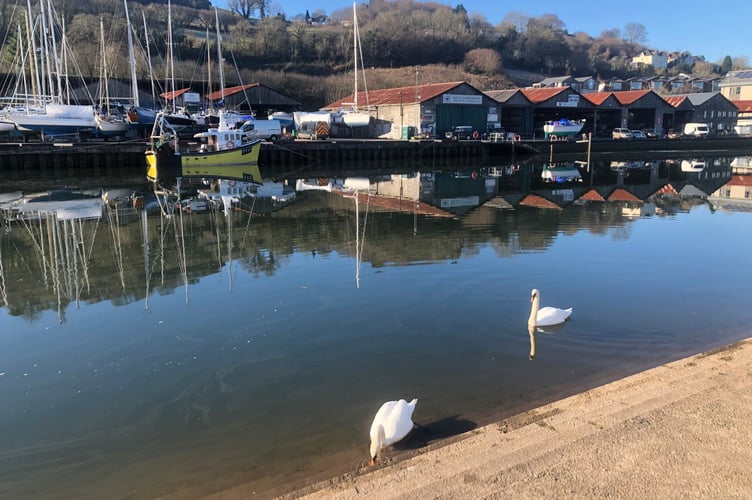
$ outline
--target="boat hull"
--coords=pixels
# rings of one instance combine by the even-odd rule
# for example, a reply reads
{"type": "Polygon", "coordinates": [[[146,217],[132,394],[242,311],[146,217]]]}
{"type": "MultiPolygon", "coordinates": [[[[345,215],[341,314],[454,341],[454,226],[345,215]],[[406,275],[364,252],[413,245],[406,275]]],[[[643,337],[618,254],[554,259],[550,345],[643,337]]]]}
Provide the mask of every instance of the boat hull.
{"type": "Polygon", "coordinates": [[[358,112],[347,112],[342,114],[342,119],[345,124],[350,127],[364,127],[369,125],[370,121],[370,116],[368,113],[358,112]]]}
{"type": "Polygon", "coordinates": [[[258,159],[261,147],[261,142],[257,141],[252,143],[235,148],[226,150],[209,152],[184,152],[176,154],[170,144],[166,143],[152,150],[146,151],[147,177],[150,181],[163,182],[179,178],[218,178],[263,184],[258,163],[258,159]]]}
{"type": "Polygon", "coordinates": [[[547,122],[543,128],[545,138],[556,137],[567,138],[571,138],[580,133],[584,126],[585,122],[581,121],[573,122],[575,121],[564,120],[566,121],[547,122]]]}

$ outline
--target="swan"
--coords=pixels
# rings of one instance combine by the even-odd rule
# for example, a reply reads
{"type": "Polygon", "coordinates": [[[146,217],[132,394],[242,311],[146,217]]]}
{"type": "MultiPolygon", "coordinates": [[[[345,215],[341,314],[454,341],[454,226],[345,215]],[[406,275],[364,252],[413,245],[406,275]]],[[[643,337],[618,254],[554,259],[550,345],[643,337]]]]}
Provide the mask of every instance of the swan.
{"type": "Polygon", "coordinates": [[[531,299],[532,305],[528,325],[537,326],[551,326],[565,322],[571,314],[573,309],[571,307],[567,309],[563,309],[552,307],[544,307],[539,309],[540,299],[540,293],[537,289],[533,289],[531,293],[531,299]]]}
{"type": "Polygon", "coordinates": [[[402,398],[398,401],[389,401],[382,404],[375,416],[370,428],[370,454],[371,458],[370,465],[375,465],[377,455],[382,449],[403,439],[414,427],[412,416],[418,399],[414,399],[409,403],[402,398]]]}

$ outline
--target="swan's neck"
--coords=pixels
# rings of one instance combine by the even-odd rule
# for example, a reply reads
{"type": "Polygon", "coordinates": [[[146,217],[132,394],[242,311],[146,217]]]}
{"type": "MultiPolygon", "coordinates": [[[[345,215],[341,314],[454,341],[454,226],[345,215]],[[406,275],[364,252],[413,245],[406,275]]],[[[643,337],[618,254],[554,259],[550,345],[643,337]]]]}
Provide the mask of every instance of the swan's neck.
{"type": "Polygon", "coordinates": [[[531,310],[528,323],[530,325],[535,326],[537,321],[537,315],[539,308],[539,298],[536,294],[532,302],[531,310]]]}
{"type": "Polygon", "coordinates": [[[386,441],[384,428],[383,425],[378,425],[375,433],[371,437],[370,452],[372,460],[376,458],[377,455],[381,450],[384,446],[385,441],[386,441]]]}

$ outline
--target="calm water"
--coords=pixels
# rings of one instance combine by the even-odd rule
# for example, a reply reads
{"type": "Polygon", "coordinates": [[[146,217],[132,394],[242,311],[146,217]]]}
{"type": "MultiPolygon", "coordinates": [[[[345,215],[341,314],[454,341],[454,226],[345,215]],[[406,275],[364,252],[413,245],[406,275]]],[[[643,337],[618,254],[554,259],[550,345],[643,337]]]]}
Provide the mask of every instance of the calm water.
{"type": "Polygon", "coordinates": [[[589,171],[580,167],[581,182],[545,183],[540,164],[380,177],[357,201],[335,192],[304,191],[290,204],[267,215],[237,211],[228,219],[219,211],[171,217],[108,209],[99,218],[54,220],[51,216],[5,224],[0,245],[0,498],[105,498],[169,496],[193,497],[235,487],[262,497],[363,466],[368,457],[368,427],[383,400],[419,398],[415,420],[428,429],[408,449],[650,367],[748,337],[752,316],[749,300],[752,213],[744,201],[722,207],[709,196],[731,180],[730,158],[705,158],[705,168],[668,161],[594,164],[589,171]],[[531,288],[541,289],[542,305],[574,306],[573,318],[560,328],[536,334],[536,358],[531,360],[527,321],[531,288]]]}

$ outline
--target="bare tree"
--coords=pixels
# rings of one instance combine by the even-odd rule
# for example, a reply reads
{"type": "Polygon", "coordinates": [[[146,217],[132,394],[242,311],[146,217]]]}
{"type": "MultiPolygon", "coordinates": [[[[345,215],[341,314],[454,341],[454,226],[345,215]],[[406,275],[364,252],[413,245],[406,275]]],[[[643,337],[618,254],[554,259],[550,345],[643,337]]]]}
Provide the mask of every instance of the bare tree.
{"type": "Polygon", "coordinates": [[[471,50],[465,55],[464,64],[467,71],[478,74],[497,74],[502,68],[502,62],[501,57],[497,51],[490,49],[479,48],[471,50]]]}
{"type": "Polygon", "coordinates": [[[646,28],[643,24],[631,22],[626,24],[624,28],[623,35],[625,41],[632,45],[644,45],[648,40],[646,28]]]}
{"type": "Polygon", "coordinates": [[[259,13],[258,17],[262,18],[266,17],[266,11],[271,0],[228,0],[228,8],[232,11],[247,19],[251,19],[255,11],[259,13]]]}
{"type": "Polygon", "coordinates": [[[500,26],[502,29],[507,28],[511,28],[515,31],[520,34],[526,33],[530,19],[530,16],[523,13],[517,12],[508,12],[502,20],[500,26]]]}

